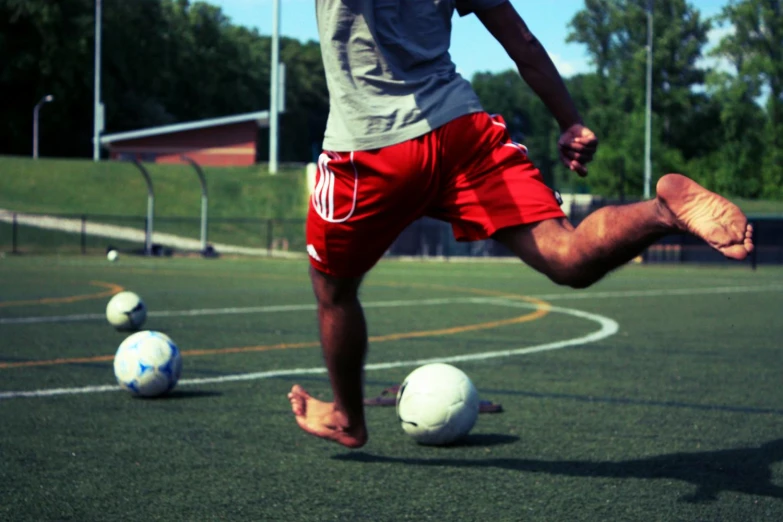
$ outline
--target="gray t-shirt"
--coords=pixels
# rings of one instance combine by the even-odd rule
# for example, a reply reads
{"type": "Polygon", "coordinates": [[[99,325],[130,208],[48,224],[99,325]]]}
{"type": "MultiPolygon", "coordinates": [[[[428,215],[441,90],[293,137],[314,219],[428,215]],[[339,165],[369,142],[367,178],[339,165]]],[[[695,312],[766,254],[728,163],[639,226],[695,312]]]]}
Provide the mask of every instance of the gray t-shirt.
{"type": "Polygon", "coordinates": [[[462,15],[496,6],[508,0],[316,0],[316,12],[321,48],[330,100],[330,108],[323,148],[335,151],[368,150],[396,144],[422,135],[462,115],[482,111],[481,105],[469,82],[458,74],[449,54],[452,15],[455,9],[462,15]]]}

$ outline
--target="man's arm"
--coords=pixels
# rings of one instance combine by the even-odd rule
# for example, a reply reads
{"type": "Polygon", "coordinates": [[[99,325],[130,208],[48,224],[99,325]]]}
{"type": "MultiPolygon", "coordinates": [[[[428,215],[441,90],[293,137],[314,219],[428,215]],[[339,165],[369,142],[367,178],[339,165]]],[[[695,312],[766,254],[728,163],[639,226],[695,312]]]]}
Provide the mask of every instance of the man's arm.
{"type": "Polygon", "coordinates": [[[560,75],[546,51],[524,22],[510,2],[505,2],[495,7],[475,12],[476,15],[487,29],[503,47],[511,59],[515,62],[520,74],[525,81],[543,101],[555,118],[563,131],[575,124],[583,123],[570,95],[560,75]]]}
{"type": "Polygon", "coordinates": [[[496,6],[483,10],[475,11],[476,15],[487,29],[504,48],[517,67],[523,79],[545,104],[558,123],[562,133],[559,143],[561,159],[566,166],[583,176],[587,174],[585,166],[593,158],[597,145],[597,140],[592,132],[583,126],[583,122],[563,80],[546,51],[524,22],[510,2],[506,1],[496,6]]]}

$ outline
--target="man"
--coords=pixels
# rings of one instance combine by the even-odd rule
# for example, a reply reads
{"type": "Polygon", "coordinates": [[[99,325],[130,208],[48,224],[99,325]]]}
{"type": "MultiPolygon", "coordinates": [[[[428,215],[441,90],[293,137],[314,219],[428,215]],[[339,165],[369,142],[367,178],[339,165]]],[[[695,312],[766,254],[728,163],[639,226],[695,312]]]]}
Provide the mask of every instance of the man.
{"type": "Polygon", "coordinates": [[[362,277],[378,261],[400,232],[423,214],[451,222],[457,240],[497,239],[526,263],[559,284],[583,289],[628,261],[663,235],[684,231],[694,233],[729,258],[744,259],[752,249],[752,230],[739,208],[683,176],[671,173],[659,179],[655,200],[597,210],[575,228],[567,221],[554,195],[527,157],[525,148],[510,139],[502,118],[486,115],[469,83],[457,74],[448,52],[453,12],[476,15],[516,64],[522,77],[540,97],[560,125],[559,154],[565,165],[583,177],[598,145],[595,135],[585,127],[555,66],[508,0],[383,0],[316,0],[317,21],[330,98],[330,111],[317,178],[307,220],[307,241],[323,351],[335,402],[317,401],[296,384],[288,395],[298,425],[309,433],[355,449],[365,444],[368,438],[363,409],[363,368],[367,347],[367,329],[357,294],[362,277]]]}

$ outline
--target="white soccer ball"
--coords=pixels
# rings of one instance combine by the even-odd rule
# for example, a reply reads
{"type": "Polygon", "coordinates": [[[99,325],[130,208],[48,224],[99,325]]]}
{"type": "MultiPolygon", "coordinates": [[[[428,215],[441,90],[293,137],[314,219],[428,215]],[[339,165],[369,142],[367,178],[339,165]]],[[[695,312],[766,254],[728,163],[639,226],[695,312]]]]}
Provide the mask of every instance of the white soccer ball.
{"type": "Polygon", "coordinates": [[[117,250],[112,249],[107,252],[107,259],[111,262],[115,262],[118,258],[118,254],[117,250]]]}
{"type": "Polygon", "coordinates": [[[147,312],[145,304],[138,295],[133,292],[127,291],[123,291],[113,296],[107,304],[106,313],[106,317],[109,323],[119,330],[132,330],[140,328],[143,324],[146,318],[147,312]]]}
{"type": "Polygon", "coordinates": [[[418,443],[426,445],[443,445],[451,443],[468,434],[476,422],[479,411],[479,395],[470,378],[461,370],[451,365],[440,363],[434,363],[419,367],[407,376],[400,387],[397,396],[397,414],[404,431],[418,443]]]}
{"type": "Polygon", "coordinates": [[[120,386],[134,395],[148,397],[159,396],[173,389],[177,383],[181,374],[182,362],[180,351],[171,338],[161,332],[151,331],[143,331],[132,334],[121,343],[115,355],[114,362],[114,373],[120,386]]]}

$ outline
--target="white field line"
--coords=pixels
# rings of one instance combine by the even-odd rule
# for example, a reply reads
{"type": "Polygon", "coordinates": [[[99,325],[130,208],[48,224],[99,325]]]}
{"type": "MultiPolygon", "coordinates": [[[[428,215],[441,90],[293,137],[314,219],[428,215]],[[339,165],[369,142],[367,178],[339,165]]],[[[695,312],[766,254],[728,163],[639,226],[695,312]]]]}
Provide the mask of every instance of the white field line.
{"type": "MultiPolygon", "coordinates": [[[[299,311],[316,311],[316,303],[307,303],[309,304],[276,305],[253,307],[238,307],[183,310],[158,311],[148,312],[148,317],[181,317],[215,315],[229,315],[299,311]]],[[[63,316],[44,316],[13,318],[0,318],[0,325],[11,324],[35,324],[57,322],[72,322],[98,320],[105,320],[105,314],[76,314],[63,316]]],[[[415,306],[419,305],[424,306],[451,304],[466,302],[466,299],[475,299],[477,303],[485,301],[489,298],[437,298],[435,299],[384,301],[363,303],[363,308],[385,308],[415,306]]]]}
{"type": "Polygon", "coordinates": [[[529,297],[545,300],[564,299],[592,299],[626,297],[648,297],[671,296],[694,295],[724,294],[735,293],[770,292],[783,291],[783,285],[774,285],[767,285],[731,286],[671,289],[639,290],[596,292],[582,292],[560,293],[534,295],[529,297]]]}
{"type": "MultiPolygon", "coordinates": [[[[365,365],[365,371],[372,371],[403,367],[409,367],[438,362],[452,363],[483,360],[549,351],[595,342],[606,338],[616,333],[620,327],[617,322],[607,317],[574,309],[558,307],[547,307],[553,312],[560,313],[592,321],[600,325],[599,329],[586,335],[571,339],[508,350],[493,351],[436,358],[403,360],[365,365]]],[[[183,379],[179,381],[178,386],[202,385],[265,379],[276,377],[301,375],[322,374],[326,373],[325,367],[312,367],[228,375],[206,378],[183,379]]],[[[106,392],[121,390],[117,385],[96,385],[74,388],[59,388],[24,391],[14,391],[0,392],[0,399],[31,398],[106,392]]],[[[461,302],[474,303],[478,301],[488,304],[520,308],[537,309],[537,305],[516,301],[497,299],[463,298],[461,302]]],[[[453,298],[452,302],[461,301],[453,298]]]]}
{"type": "MultiPolygon", "coordinates": [[[[742,293],[783,291],[783,285],[751,285],[749,286],[733,286],[646,290],[610,291],[605,292],[575,291],[547,294],[531,295],[530,298],[548,300],[565,299],[569,300],[635,297],[651,297],[742,293]]],[[[300,304],[296,305],[279,305],[252,307],[207,308],[203,309],[156,311],[148,312],[148,317],[176,317],[247,314],[315,310],[315,304],[300,304]]],[[[55,316],[44,316],[0,318],[0,325],[32,324],[105,320],[105,314],[92,313],[55,316]]],[[[450,304],[455,303],[451,298],[414,301],[392,301],[363,303],[364,308],[374,308],[402,306],[450,304]]]]}

